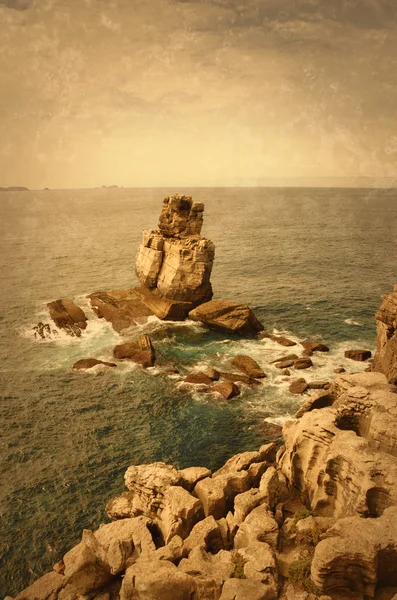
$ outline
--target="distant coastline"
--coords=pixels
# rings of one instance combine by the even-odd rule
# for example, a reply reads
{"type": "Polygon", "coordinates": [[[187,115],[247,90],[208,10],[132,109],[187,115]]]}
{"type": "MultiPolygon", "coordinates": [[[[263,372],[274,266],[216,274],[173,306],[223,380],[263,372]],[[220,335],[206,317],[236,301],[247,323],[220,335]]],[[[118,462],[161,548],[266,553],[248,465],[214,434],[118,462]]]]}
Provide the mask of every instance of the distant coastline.
{"type": "Polygon", "coordinates": [[[21,191],[30,191],[29,188],[21,186],[12,186],[10,187],[0,187],[0,192],[21,191]]]}

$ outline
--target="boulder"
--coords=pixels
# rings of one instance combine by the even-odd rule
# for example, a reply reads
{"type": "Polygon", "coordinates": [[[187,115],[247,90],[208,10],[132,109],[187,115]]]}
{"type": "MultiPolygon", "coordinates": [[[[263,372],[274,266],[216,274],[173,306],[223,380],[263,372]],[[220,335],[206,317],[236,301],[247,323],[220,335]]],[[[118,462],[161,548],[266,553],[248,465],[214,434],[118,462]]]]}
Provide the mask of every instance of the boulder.
{"type": "Polygon", "coordinates": [[[313,364],[310,358],[308,357],[301,357],[294,361],[294,368],[297,369],[305,369],[309,368],[313,366],[313,364]]]}
{"type": "Polygon", "coordinates": [[[240,373],[233,373],[223,372],[224,371],[220,372],[220,376],[221,378],[231,382],[236,383],[240,382],[250,386],[255,385],[260,385],[261,381],[259,380],[240,373]]]}
{"type": "Polygon", "coordinates": [[[119,333],[126,329],[145,323],[154,313],[141,301],[138,289],[132,288],[124,290],[100,291],[88,295],[91,305],[93,309],[99,318],[103,318],[111,323],[113,329],[119,333]]]}
{"type": "Polygon", "coordinates": [[[236,384],[230,381],[223,381],[212,384],[211,391],[218,393],[226,400],[232,399],[240,394],[240,390],[236,384]]]}
{"type": "Polygon", "coordinates": [[[312,382],[308,382],[308,388],[311,390],[325,389],[326,388],[330,385],[328,381],[310,381],[312,382]]]}
{"type": "Polygon", "coordinates": [[[180,485],[190,492],[194,489],[195,486],[198,481],[211,476],[211,472],[209,469],[202,467],[189,467],[178,472],[181,478],[180,485]]]}
{"type": "Polygon", "coordinates": [[[233,501],[236,495],[248,490],[250,485],[250,476],[247,471],[243,470],[242,471],[229,474],[221,475],[211,478],[206,478],[198,482],[194,489],[194,493],[200,500],[203,506],[205,516],[212,516],[216,519],[220,519],[226,516],[229,511],[233,506],[233,501]]]}
{"type": "Polygon", "coordinates": [[[91,358],[87,358],[89,359],[81,359],[74,363],[74,364],[72,368],[75,370],[90,369],[98,365],[103,365],[109,367],[116,367],[118,366],[114,363],[103,361],[97,359],[91,358]]]}
{"type": "Polygon", "coordinates": [[[315,341],[305,340],[299,343],[304,347],[305,351],[308,351],[309,353],[318,352],[329,352],[329,347],[322,343],[317,342],[315,341]]]}
{"type": "Polygon", "coordinates": [[[184,541],[184,547],[187,553],[190,553],[194,548],[199,547],[204,549],[210,552],[215,553],[222,549],[224,545],[220,528],[218,523],[213,516],[209,516],[196,524],[189,535],[184,541]]]}
{"type": "Polygon", "coordinates": [[[270,545],[276,551],[278,547],[279,529],[278,525],[268,504],[263,502],[252,510],[240,525],[234,539],[234,547],[237,549],[249,546],[255,541],[264,542],[270,545]]]}
{"type": "Polygon", "coordinates": [[[140,559],[126,570],[123,580],[120,592],[120,600],[191,600],[194,596],[197,589],[197,585],[193,577],[176,567],[172,562],[165,560],[157,560],[153,559],[140,559]]]}
{"type": "Polygon", "coordinates": [[[308,388],[308,384],[305,379],[301,378],[300,378],[291,382],[290,386],[289,387],[289,392],[293,394],[300,394],[305,392],[308,388]]]}
{"type": "Polygon", "coordinates": [[[372,354],[370,350],[366,350],[356,349],[354,350],[349,350],[345,351],[344,356],[349,359],[362,362],[367,360],[371,358],[372,354]]]}
{"type": "Polygon", "coordinates": [[[141,335],[136,340],[122,344],[116,346],[113,351],[115,358],[120,359],[127,359],[142,365],[144,367],[152,367],[155,362],[155,350],[148,335],[141,335]]]}
{"type": "Polygon", "coordinates": [[[257,581],[250,579],[245,579],[233,578],[226,581],[223,586],[221,595],[219,600],[276,600],[278,595],[274,595],[274,589],[269,589],[268,585],[260,583],[257,581]]]}
{"type": "Polygon", "coordinates": [[[236,303],[232,301],[218,300],[212,300],[199,306],[190,312],[189,316],[192,320],[201,322],[215,329],[228,333],[234,333],[246,336],[251,336],[256,334],[263,329],[262,325],[257,319],[251,309],[245,304],[236,303]]]}
{"type": "Polygon", "coordinates": [[[204,373],[203,372],[199,372],[197,373],[193,373],[185,377],[183,381],[187,383],[196,384],[201,384],[212,385],[213,381],[213,380],[204,373]]]}
{"type": "Polygon", "coordinates": [[[87,318],[82,310],[70,300],[66,299],[61,299],[46,304],[49,310],[50,316],[58,328],[63,329],[68,335],[80,337],[83,330],[85,330],[87,326],[87,318]]]}
{"type": "Polygon", "coordinates": [[[234,500],[234,519],[236,524],[240,525],[246,518],[250,514],[252,510],[269,499],[266,492],[262,492],[257,488],[251,488],[243,493],[237,495],[234,500]]]}
{"type": "Polygon", "coordinates": [[[170,465],[160,462],[146,465],[131,466],[127,470],[125,477],[126,488],[130,491],[110,501],[107,506],[107,513],[110,518],[115,519],[142,514],[153,521],[166,544],[175,536],[185,539],[189,534],[195,523],[203,517],[203,510],[200,500],[194,497],[180,485],[183,481],[183,475],[170,465]]]}
{"type": "Polygon", "coordinates": [[[225,550],[220,550],[215,554],[207,553],[202,546],[192,548],[188,558],[181,561],[179,567],[181,570],[191,575],[201,574],[202,575],[207,575],[224,581],[230,578],[233,574],[235,567],[231,553],[225,550]]]}
{"type": "Polygon", "coordinates": [[[136,273],[141,285],[142,292],[141,299],[159,318],[175,319],[184,318],[193,307],[212,299],[212,289],[210,280],[215,248],[212,242],[200,236],[204,207],[203,203],[193,203],[190,196],[174,195],[164,198],[158,229],[144,230],[142,243],[139,248],[136,260],[136,273]],[[167,308],[167,302],[172,304],[167,308]]]}
{"type": "Polygon", "coordinates": [[[211,380],[215,381],[219,380],[220,376],[220,372],[215,369],[211,368],[205,371],[204,370],[204,374],[208,376],[211,380]]]}
{"type": "Polygon", "coordinates": [[[287,369],[294,366],[295,360],[296,359],[285,359],[280,361],[275,364],[275,367],[279,369],[287,369]]]}
{"type": "Polygon", "coordinates": [[[297,343],[284,336],[278,336],[273,334],[265,333],[261,333],[259,338],[266,339],[270,339],[275,342],[283,346],[288,347],[295,346],[296,344],[297,343]]]}
{"type": "Polygon", "coordinates": [[[232,365],[244,373],[249,377],[256,378],[263,378],[267,376],[255,360],[248,356],[244,355],[236,355],[231,362],[232,365]]]}
{"type": "Polygon", "coordinates": [[[316,409],[320,409],[332,405],[334,399],[331,394],[326,392],[320,394],[309,397],[300,408],[296,414],[294,418],[299,418],[303,416],[307,412],[309,412],[316,409]]]}
{"type": "Polygon", "coordinates": [[[260,447],[258,451],[249,451],[240,453],[233,456],[219,469],[212,474],[214,478],[220,475],[224,475],[247,470],[254,464],[261,464],[264,462],[269,463],[273,463],[275,459],[277,451],[277,446],[273,443],[268,443],[260,447]]]}

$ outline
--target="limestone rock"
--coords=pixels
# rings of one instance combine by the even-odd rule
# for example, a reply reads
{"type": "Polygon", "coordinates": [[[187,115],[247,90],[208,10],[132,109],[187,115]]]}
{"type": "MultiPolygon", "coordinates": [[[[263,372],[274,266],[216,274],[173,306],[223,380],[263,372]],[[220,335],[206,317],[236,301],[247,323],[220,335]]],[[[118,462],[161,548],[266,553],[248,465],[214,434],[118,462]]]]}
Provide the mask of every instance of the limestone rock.
{"type": "Polygon", "coordinates": [[[245,492],[237,495],[234,500],[234,519],[237,524],[241,524],[251,512],[255,508],[269,499],[265,492],[260,492],[259,488],[251,488],[245,492]]]}
{"type": "Polygon", "coordinates": [[[201,500],[204,510],[206,516],[212,515],[216,519],[220,519],[225,516],[233,505],[233,501],[236,495],[245,491],[249,488],[250,478],[248,471],[242,471],[204,479],[198,482],[194,490],[195,495],[201,500]]]}
{"type": "Polygon", "coordinates": [[[211,368],[204,372],[211,380],[215,381],[219,380],[220,376],[220,372],[215,369],[211,368]]]}
{"type": "Polygon", "coordinates": [[[294,361],[294,368],[299,369],[305,369],[309,368],[313,366],[313,364],[310,358],[308,357],[301,357],[294,361]]]}
{"type": "Polygon", "coordinates": [[[189,554],[195,547],[201,547],[208,551],[215,553],[222,549],[224,545],[219,524],[212,515],[211,515],[196,524],[193,528],[189,535],[184,541],[184,547],[189,554]]]}
{"type": "Polygon", "coordinates": [[[278,598],[278,573],[276,560],[274,550],[265,542],[254,541],[249,545],[238,550],[239,553],[245,561],[244,568],[244,573],[247,579],[253,579],[260,583],[267,585],[269,589],[269,597],[278,598]]]}
{"type": "Polygon", "coordinates": [[[194,578],[176,567],[173,563],[166,560],[150,560],[140,559],[127,569],[124,576],[120,592],[120,600],[191,600],[197,588],[194,578]]]}
{"type": "Polygon", "coordinates": [[[111,323],[114,330],[119,333],[128,328],[145,323],[154,312],[143,303],[136,288],[123,290],[101,291],[93,293],[88,296],[92,307],[99,318],[103,318],[111,323]]]}
{"type": "Polygon", "coordinates": [[[341,594],[351,591],[361,594],[373,599],[376,588],[397,586],[397,507],[393,506],[385,510],[382,516],[377,519],[363,519],[357,516],[341,519],[323,535],[323,539],[316,547],[311,569],[312,580],[323,592],[333,594],[337,592],[341,594]]]}
{"type": "Polygon", "coordinates": [[[317,342],[315,341],[305,340],[299,343],[304,347],[305,351],[309,351],[309,353],[318,352],[329,352],[329,347],[322,343],[317,342]]]}
{"type": "Polygon", "coordinates": [[[209,469],[202,467],[189,467],[179,471],[181,478],[181,484],[187,491],[191,492],[197,483],[201,480],[212,475],[209,469]]]}
{"type": "Polygon", "coordinates": [[[281,468],[290,483],[307,497],[311,508],[319,515],[337,518],[358,514],[364,516],[380,516],[387,507],[393,505],[397,500],[397,417],[396,396],[387,384],[385,376],[375,373],[358,373],[351,375],[343,375],[336,379],[330,391],[335,397],[332,406],[305,413],[299,421],[285,423],[283,431],[286,449],[280,461],[281,468]]]}
{"type": "Polygon", "coordinates": [[[85,330],[87,326],[87,318],[82,310],[70,300],[66,299],[61,299],[48,303],[47,305],[50,315],[57,327],[64,330],[68,335],[80,337],[82,330],[85,330]]]}
{"type": "Polygon", "coordinates": [[[199,306],[190,312],[189,316],[192,320],[201,322],[209,326],[224,332],[231,333],[235,333],[246,336],[255,335],[264,328],[257,319],[251,309],[246,304],[239,304],[232,301],[218,300],[212,300],[199,306]]]}
{"type": "Polygon", "coordinates": [[[223,586],[220,600],[277,600],[277,595],[274,595],[274,590],[268,586],[251,579],[239,579],[233,578],[226,581],[223,586]]]}
{"type": "Polygon", "coordinates": [[[250,377],[257,378],[262,378],[267,376],[255,360],[248,356],[244,355],[236,355],[232,361],[232,365],[250,377]]]}
{"type": "Polygon", "coordinates": [[[370,358],[372,354],[370,350],[360,350],[356,349],[354,350],[348,350],[344,352],[345,357],[351,359],[351,360],[360,361],[360,362],[365,361],[370,358]]]}
{"type": "Polygon", "coordinates": [[[103,365],[109,367],[116,367],[118,366],[114,363],[108,362],[92,358],[87,358],[89,359],[81,359],[74,363],[73,367],[73,370],[77,370],[90,369],[98,365],[103,365]]]}
{"type": "Polygon", "coordinates": [[[320,409],[332,405],[334,399],[333,399],[332,395],[324,391],[323,393],[309,397],[302,405],[296,414],[294,418],[299,418],[303,416],[304,413],[309,412],[316,409],[320,409]]]}
{"type": "Polygon", "coordinates": [[[193,307],[211,299],[212,293],[210,278],[214,256],[214,243],[200,236],[204,206],[201,202],[193,204],[190,196],[175,195],[164,198],[158,229],[144,231],[142,243],[139,248],[136,263],[136,273],[142,287],[141,300],[160,318],[177,319],[184,318],[193,307]]]}
{"type": "Polygon", "coordinates": [[[376,314],[377,335],[376,340],[376,350],[371,370],[380,372],[386,375],[389,382],[393,384],[397,383],[397,337],[396,333],[397,329],[397,285],[395,285],[392,293],[382,296],[383,301],[379,309],[376,314]]]}
{"type": "Polygon", "coordinates": [[[181,561],[179,567],[181,570],[191,575],[200,574],[218,578],[224,581],[230,578],[233,574],[235,567],[231,553],[225,550],[221,550],[215,554],[207,553],[202,546],[192,548],[188,558],[181,561]]]}
{"type": "Polygon", "coordinates": [[[154,365],[155,359],[155,350],[148,335],[141,335],[136,340],[115,346],[113,353],[116,359],[129,359],[145,367],[150,367],[154,365]]]}
{"type": "Polygon", "coordinates": [[[16,596],[15,596],[14,600],[55,600],[58,593],[64,584],[64,577],[56,572],[50,572],[37,580],[31,585],[16,596]]]}
{"type": "Polygon", "coordinates": [[[223,382],[218,382],[212,385],[211,391],[219,393],[222,397],[226,400],[232,399],[240,394],[240,390],[236,384],[230,381],[221,381],[223,382]]]}
{"type": "Polygon", "coordinates": [[[308,388],[308,384],[305,379],[301,378],[295,380],[290,384],[289,389],[290,393],[296,394],[300,394],[305,392],[308,388]]]}
{"type": "Polygon", "coordinates": [[[271,546],[273,550],[277,550],[279,533],[279,527],[268,504],[262,503],[254,508],[240,525],[234,539],[234,547],[237,549],[248,546],[255,541],[265,542],[271,546]]]}

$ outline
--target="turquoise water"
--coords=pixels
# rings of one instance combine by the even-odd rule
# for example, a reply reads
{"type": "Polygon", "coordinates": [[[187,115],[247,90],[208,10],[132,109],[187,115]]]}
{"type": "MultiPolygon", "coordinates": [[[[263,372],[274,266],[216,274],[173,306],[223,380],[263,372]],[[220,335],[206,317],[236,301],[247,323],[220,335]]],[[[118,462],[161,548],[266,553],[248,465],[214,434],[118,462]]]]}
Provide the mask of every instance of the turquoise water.
{"type": "Polygon", "coordinates": [[[280,424],[297,410],[301,399],[289,394],[287,383],[270,361],[289,351],[270,341],[231,339],[190,322],[182,324],[162,323],[153,318],[142,330],[151,334],[159,359],[157,367],[146,371],[124,363],[114,370],[73,374],[70,366],[80,358],[93,357],[110,360],[113,348],[122,338],[106,323],[95,318],[84,296],[94,291],[135,286],[134,262],[143,229],[156,226],[163,196],[179,190],[206,204],[203,233],[217,245],[212,280],[215,297],[248,302],[269,332],[278,331],[296,340],[314,336],[331,346],[329,355],[314,356],[315,367],[307,379],[326,379],[340,364],[351,370],[364,368],[343,358],[345,348],[374,347],[375,325],[373,315],[380,302],[380,294],[390,291],[397,280],[396,254],[397,218],[397,190],[314,189],[221,189],[177,190],[98,190],[8,193],[0,194],[0,264],[2,287],[0,298],[1,465],[0,470],[0,595],[14,594],[53,566],[65,550],[77,542],[83,528],[97,527],[105,518],[104,507],[109,498],[123,491],[123,475],[128,465],[163,460],[182,468],[193,464],[217,468],[234,453],[255,448],[264,441],[257,428],[265,419],[280,424]],[[243,388],[240,398],[227,405],[210,396],[178,390],[181,377],[165,374],[166,367],[176,366],[183,374],[212,366],[231,371],[230,361],[237,352],[251,355],[261,364],[269,377],[256,389],[243,388]],[[48,340],[35,340],[32,328],[39,321],[48,321],[44,303],[61,297],[74,299],[90,317],[88,329],[79,340],[60,335],[48,340]]]}

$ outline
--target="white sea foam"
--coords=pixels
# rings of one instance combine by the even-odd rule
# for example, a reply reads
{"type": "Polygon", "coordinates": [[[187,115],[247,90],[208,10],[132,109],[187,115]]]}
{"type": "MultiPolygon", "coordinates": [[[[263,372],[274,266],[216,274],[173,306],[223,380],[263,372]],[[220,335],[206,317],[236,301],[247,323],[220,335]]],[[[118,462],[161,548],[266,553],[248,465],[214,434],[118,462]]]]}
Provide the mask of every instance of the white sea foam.
{"type": "Polygon", "coordinates": [[[344,320],[344,323],[351,325],[363,327],[363,323],[356,321],[351,318],[348,318],[344,320]]]}

